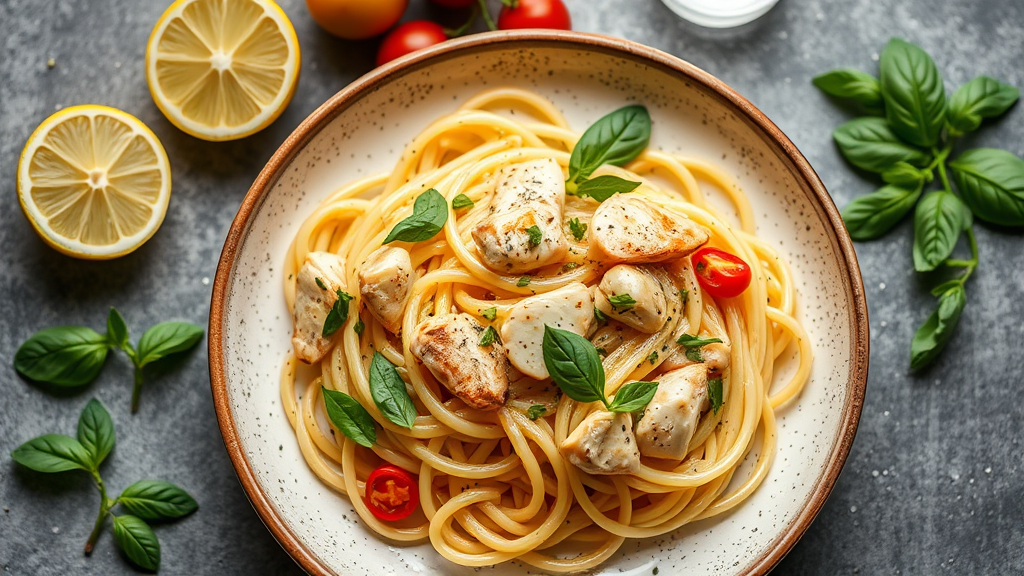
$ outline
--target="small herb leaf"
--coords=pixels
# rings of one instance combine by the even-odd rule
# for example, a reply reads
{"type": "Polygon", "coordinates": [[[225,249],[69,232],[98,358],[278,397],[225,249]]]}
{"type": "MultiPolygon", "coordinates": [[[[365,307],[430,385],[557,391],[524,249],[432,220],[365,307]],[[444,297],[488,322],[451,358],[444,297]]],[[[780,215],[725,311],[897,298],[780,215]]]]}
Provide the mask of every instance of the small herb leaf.
{"type": "Polygon", "coordinates": [[[545,405],[539,404],[534,404],[529,407],[527,414],[530,420],[536,420],[540,417],[546,413],[547,409],[545,405]]]}
{"type": "Polygon", "coordinates": [[[465,194],[459,193],[452,201],[452,209],[457,210],[474,206],[476,204],[465,194]]]}
{"type": "Polygon", "coordinates": [[[523,276],[518,279],[516,283],[517,287],[524,287],[530,284],[531,280],[531,276],[523,276]]]}
{"type": "Polygon", "coordinates": [[[631,105],[616,110],[598,120],[585,131],[572,151],[569,164],[569,182],[575,183],[587,178],[604,163],[620,166],[632,160],[648,146],[651,130],[651,120],[647,109],[641,105],[631,105]]]}
{"type": "Polygon", "coordinates": [[[33,439],[23,444],[12,452],[12,458],[20,464],[38,472],[53,473],[77,469],[89,471],[95,470],[93,456],[80,442],[67,436],[55,434],[48,434],[33,439]]]}
{"type": "Polygon", "coordinates": [[[144,569],[155,571],[159,569],[161,555],[159,543],[155,534],[149,526],[140,518],[129,515],[122,515],[113,517],[114,538],[117,545],[133,563],[144,569]]]}
{"type": "Polygon", "coordinates": [[[360,336],[362,335],[365,329],[365,325],[361,318],[360,318],[353,327],[353,330],[360,336]]]}
{"type": "Polygon", "coordinates": [[[656,363],[659,357],[659,355],[657,351],[653,351],[648,355],[647,359],[652,365],[656,363]]]}
{"type": "Polygon", "coordinates": [[[594,307],[594,313],[595,319],[599,322],[606,322],[608,319],[606,315],[602,311],[596,307],[594,307]]]}
{"type": "Polygon", "coordinates": [[[608,301],[616,311],[625,311],[631,309],[636,305],[636,301],[628,294],[617,294],[619,295],[614,295],[607,298],[608,301]]]}
{"type": "Polygon", "coordinates": [[[913,249],[915,269],[920,272],[933,270],[951,254],[963,228],[966,212],[960,200],[950,192],[936,191],[926,195],[917,205],[914,224],[915,234],[913,249]]]}
{"type": "Polygon", "coordinates": [[[113,448],[115,444],[115,431],[113,422],[107,410],[98,400],[92,399],[86,405],[79,417],[77,435],[79,443],[87,450],[91,457],[94,470],[98,468],[113,448]]]}
{"type": "Polygon", "coordinates": [[[372,398],[384,416],[394,423],[409,429],[413,428],[417,414],[416,408],[407,391],[405,383],[393,364],[379,352],[375,352],[371,361],[369,377],[369,386],[372,398]]]}
{"type": "Polygon", "coordinates": [[[852,239],[859,241],[874,240],[887,232],[905,216],[914,206],[920,196],[921,186],[909,189],[896,185],[888,185],[871,194],[857,198],[846,206],[842,211],[842,216],[852,239]]]}
{"type": "Polygon", "coordinates": [[[481,310],[481,315],[486,319],[490,321],[494,321],[497,315],[497,311],[496,307],[492,307],[481,310]]]}
{"type": "Polygon", "coordinates": [[[818,76],[813,79],[813,84],[825,93],[836,97],[849,99],[859,103],[870,109],[882,107],[882,100],[879,82],[875,77],[863,71],[848,68],[834,70],[818,76]]]}
{"type": "Polygon", "coordinates": [[[946,112],[946,95],[942,79],[938,69],[931,57],[919,47],[895,37],[888,44],[881,54],[879,67],[881,90],[885,104],[886,118],[895,133],[912,144],[927,148],[937,143],[945,122],[946,112]]]}
{"type": "Polygon", "coordinates": [[[706,345],[714,343],[720,343],[723,341],[718,338],[702,338],[698,336],[694,336],[689,334],[682,334],[676,342],[681,345],[686,349],[685,354],[688,359],[695,362],[703,362],[704,360],[700,348],[706,345]]]}
{"type": "Polygon", "coordinates": [[[336,291],[337,298],[325,319],[322,331],[322,337],[327,338],[332,335],[344,325],[348,318],[349,312],[349,304],[353,297],[340,289],[336,291]]]}
{"type": "Polygon", "coordinates": [[[382,244],[388,244],[395,241],[410,242],[418,242],[431,239],[443,228],[448,218],[448,207],[445,198],[435,189],[431,188],[416,198],[412,215],[402,220],[393,228],[382,244]]]}
{"type": "Polygon", "coordinates": [[[183,352],[192,348],[202,339],[205,330],[201,327],[187,322],[164,322],[154,326],[145,332],[138,343],[137,360],[137,366],[141,367],[172,354],[183,352]]]}
{"type": "Polygon", "coordinates": [[[992,78],[984,76],[979,76],[960,87],[952,96],[949,103],[948,122],[951,129],[954,133],[961,134],[976,130],[980,125],[983,119],[1000,116],[1019,99],[1020,93],[1017,88],[1004,84],[992,78]]]}
{"type": "Polygon", "coordinates": [[[590,197],[600,203],[606,200],[617,193],[629,193],[639,187],[641,183],[627,180],[611,175],[604,175],[582,181],[578,186],[574,194],[581,197],[590,197]]]}
{"type": "Polygon", "coordinates": [[[320,289],[325,290],[329,290],[328,286],[324,283],[322,279],[318,277],[315,277],[315,282],[320,289]]]}
{"type": "Polygon", "coordinates": [[[916,370],[932,362],[938,355],[948,342],[958,322],[962,311],[966,303],[966,293],[962,285],[958,284],[948,289],[941,297],[936,310],[917,331],[913,338],[911,345],[911,368],[916,370]]]}
{"type": "Polygon", "coordinates": [[[870,117],[853,120],[842,125],[833,132],[833,136],[842,153],[849,162],[862,169],[872,172],[881,173],[902,161],[915,166],[926,166],[931,159],[928,154],[901,141],[883,118],[870,117]]]}
{"type": "Polygon", "coordinates": [[[578,218],[574,218],[569,221],[570,232],[575,240],[580,241],[585,237],[588,228],[588,224],[582,223],[578,218]]]}
{"type": "Polygon", "coordinates": [[[542,241],[543,237],[543,233],[538,225],[532,225],[526,229],[527,233],[529,237],[529,244],[535,247],[540,245],[542,241]]]}
{"type": "Polygon", "coordinates": [[[708,398],[715,415],[723,404],[724,400],[723,399],[723,380],[720,378],[716,378],[707,380],[708,398]]]}
{"type": "Polygon", "coordinates": [[[978,218],[997,224],[1011,226],[1024,226],[1024,161],[1013,154],[1003,150],[987,148],[968,150],[949,164],[955,181],[964,201],[978,218]]]}
{"type": "Polygon", "coordinates": [[[322,388],[326,411],[331,422],[340,432],[360,445],[369,448],[376,442],[376,433],[374,420],[359,402],[347,394],[337,391],[322,388]]]}
{"type": "Polygon", "coordinates": [[[501,344],[501,340],[493,326],[487,326],[483,332],[479,342],[479,346],[485,347],[493,345],[496,341],[501,344]]]}
{"type": "Polygon", "coordinates": [[[111,307],[108,315],[107,324],[107,336],[110,346],[122,349],[127,352],[130,350],[129,339],[129,330],[123,317],[115,308],[111,307]]]}
{"type": "Polygon", "coordinates": [[[574,400],[581,402],[605,401],[604,391],[605,375],[597,350],[587,339],[573,332],[559,329],[545,325],[542,348],[545,365],[552,379],[564,393],[574,400]]]}
{"type": "Polygon", "coordinates": [[[881,173],[882,180],[888,183],[900,185],[908,188],[913,189],[924,184],[926,177],[925,171],[917,168],[906,162],[900,161],[881,173]]]}
{"type": "Polygon", "coordinates": [[[14,356],[14,367],[20,374],[34,381],[50,383],[61,386],[80,386],[90,382],[96,378],[103,366],[109,350],[109,343],[107,338],[91,329],[83,327],[68,326],[50,328],[39,331],[21,345],[14,356]]]}
{"type": "Polygon", "coordinates": [[[185,490],[169,482],[156,480],[142,480],[131,485],[123,491],[116,501],[132,514],[140,518],[150,520],[182,518],[198,509],[198,504],[185,490]]]}
{"type": "Polygon", "coordinates": [[[616,393],[608,407],[611,412],[636,412],[643,409],[651,400],[657,391],[658,386],[658,382],[652,382],[641,381],[624,384],[616,393]]]}

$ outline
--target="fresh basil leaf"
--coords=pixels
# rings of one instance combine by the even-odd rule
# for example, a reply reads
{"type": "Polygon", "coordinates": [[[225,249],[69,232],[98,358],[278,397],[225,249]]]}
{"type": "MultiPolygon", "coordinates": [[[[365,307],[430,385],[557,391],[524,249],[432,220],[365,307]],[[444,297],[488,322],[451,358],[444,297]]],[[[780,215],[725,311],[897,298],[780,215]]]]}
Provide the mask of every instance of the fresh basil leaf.
{"type": "Polygon", "coordinates": [[[365,329],[365,325],[361,318],[360,318],[353,327],[353,330],[360,336],[362,335],[365,329]]]}
{"type": "Polygon", "coordinates": [[[656,363],[659,357],[659,355],[657,351],[653,351],[648,355],[647,359],[652,365],[656,363]]]}
{"type": "Polygon", "coordinates": [[[617,294],[619,295],[614,295],[607,298],[608,301],[616,311],[623,311],[631,309],[636,305],[636,301],[628,294],[617,294]]]}
{"type": "Polygon", "coordinates": [[[38,472],[53,473],[77,469],[89,471],[96,470],[93,455],[78,441],[67,436],[55,434],[48,434],[33,439],[21,445],[11,453],[13,459],[20,464],[38,472]]]}
{"type": "Polygon", "coordinates": [[[359,402],[347,394],[322,387],[322,389],[327,415],[334,427],[361,446],[370,448],[377,440],[374,420],[359,402]]]}
{"type": "Polygon", "coordinates": [[[641,105],[631,105],[619,109],[599,119],[585,131],[573,149],[568,167],[569,175],[568,182],[575,183],[587,178],[604,163],[620,166],[630,161],[640,154],[648,145],[651,131],[651,120],[647,109],[641,105]]]}
{"type": "Polygon", "coordinates": [[[322,337],[327,338],[332,335],[344,325],[348,318],[349,310],[349,304],[353,297],[340,289],[336,291],[337,298],[325,319],[322,331],[322,337]]]}
{"type": "Polygon", "coordinates": [[[201,327],[187,322],[164,322],[154,326],[145,332],[138,343],[137,352],[137,366],[141,367],[172,354],[183,352],[192,348],[202,339],[205,330],[201,327]]]}
{"type": "Polygon", "coordinates": [[[880,58],[880,78],[881,90],[885,105],[886,118],[893,131],[909,143],[926,148],[934,146],[938,141],[945,122],[946,112],[946,93],[940,73],[932,58],[919,47],[894,37],[882,52],[880,58]]]}
{"type": "Polygon", "coordinates": [[[413,428],[417,414],[416,408],[407,391],[405,383],[393,364],[384,356],[380,353],[375,351],[371,362],[369,376],[369,386],[372,398],[384,416],[394,423],[409,429],[413,428]]]}
{"type": "Polygon", "coordinates": [[[724,391],[723,380],[720,378],[716,378],[707,380],[707,386],[708,396],[714,415],[720,409],[724,402],[724,391]]]}
{"type": "Polygon", "coordinates": [[[952,131],[958,135],[976,130],[980,126],[982,119],[996,117],[1002,114],[1019,99],[1020,93],[1017,88],[1002,83],[992,78],[984,76],[979,76],[960,87],[953,95],[950,100],[947,120],[952,131]]]}
{"type": "Polygon", "coordinates": [[[86,405],[79,417],[77,434],[79,443],[88,451],[92,458],[93,468],[98,469],[100,465],[113,448],[115,444],[115,431],[113,422],[107,410],[98,400],[92,399],[86,405]]]}
{"type": "Polygon", "coordinates": [[[518,279],[518,280],[516,284],[518,287],[524,287],[530,284],[531,280],[531,276],[523,276],[518,279]]]}
{"type": "Polygon", "coordinates": [[[532,246],[538,246],[541,244],[543,237],[543,233],[541,229],[536,225],[532,225],[526,229],[529,239],[529,244],[532,246]]]}
{"type": "Polygon", "coordinates": [[[493,326],[488,326],[483,332],[479,342],[479,346],[486,347],[493,345],[495,342],[502,343],[496,331],[493,326]]]}
{"type": "Polygon", "coordinates": [[[966,303],[966,293],[962,286],[958,284],[941,295],[937,309],[916,332],[913,338],[911,346],[911,368],[916,370],[932,362],[947,344],[959,320],[962,311],[966,303]]]}
{"type": "Polygon", "coordinates": [[[606,401],[604,393],[605,375],[597,350],[586,338],[575,333],[545,325],[542,348],[545,365],[552,379],[566,395],[579,402],[606,401]]]}
{"type": "Polygon", "coordinates": [[[950,192],[936,191],[926,195],[917,205],[914,222],[915,235],[913,249],[915,269],[920,272],[932,271],[951,254],[964,227],[965,211],[960,200],[950,192]]]}
{"type": "Polygon", "coordinates": [[[399,222],[390,232],[382,244],[388,244],[395,241],[410,242],[418,242],[428,240],[438,234],[448,220],[448,206],[444,197],[435,189],[431,188],[417,197],[414,203],[413,214],[399,222]]]}
{"type": "Polygon", "coordinates": [[[574,218],[569,221],[570,232],[576,241],[581,241],[585,236],[589,225],[580,222],[579,218],[574,218]]]}
{"type": "Polygon", "coordinates": [[[108,315],[107,324],[107,338],[111,347],[115,347],[129,352],[131,348],[129,342],[129,330],[123,317],[115,308],[111,307],[108,315]]]}
{"type": "Polygon", "coordinates": [[[949,164],[955,181],[964,201],[976,216],[989,222],[1009,226],[1024,226],[1024,161],[1008,151],[989,148],[967,150],[949,164]]]}
{"type": "Polygon", "coordinates": [[[113,521],[114,538],[117,545],[133,563],[144,569],[155,571],[159,569],[161,554],[159,542],[154,532],[142,519],[129,515],[114,516],[113,521]]]}
{"type": "Polygon", "coordinates": [[[857,198],[846,206],[841,213],[852,240],[863,241],[876,239],[886,233],[906,215],[914,206],[921,194],[921,186],[910,189],[897,185],[888,185],[871,194],[857,198]]]}
{"type": "Polygon", "coordinates": [[[497,311],[496,307],[492,307],[481,310],[481,315],[486,319],[490,321],[494,321],[497,315],[497,311]]]}
{"type": "Polygon", "coordinates": [[[68,326],[50,328],[37,332],[20,346],[14,357],[14,368],[25,377],[35,381],[49,383],[61,386],[79,386],[89,383],[97,377],[103,366],[109,350],[109,343],[107,338],[91,329],[83,327],[68,326]]]}
{"type": "Polygon", "coordinates": [[[723,341],[718,338],[704,338],[684,333],[677,339],[677,343],[685,347],[685,354],[688,359],[695,362],[703,362],[704,360],[700,350],[703,346],[714,343],[720,343],[723,341]]]}
{"type": "Polygon", "coordinates": [[[888,183],[899,185],[912,189],[923,185],[928,178],[928,173],[904,161],[900,161],[885,170],[881,173],[882,180],[888,183]]]}
{"type": "Polygon", "coordinates": [[[865,72],[855,69],[846,68],[833,70],[815,77],[812,81],[814,85],[824,92],[835,97],[850,99],[861,104],[870,109],[881,108],[882,100],[879,82],[875,77],[865,72]]]}
{"type": "Polygon", "coordinates": [[[459,193],[452,201],[452,208],[455,210],[474,206],[476,204],[465,194],[459,193]]]}
{"type": "Polygon", "coordinates": [[[873,117],[855,119],[842,125],[833,132],[833,137],[846,159],[855,166],[871,172],[881,173],[902,161],[918,167],[928,166],[931,157],[926,153],[903,142],[899,138],[890,128],[884,119],[873,117]]]}
{"type": "Polygon", "coordinates": [[[534,404],[529,407],[527,414],[530,420],[536,420],[540,417],[546,413],[547,409],[545,405],[539,404],[534,404]]]}
{"type": "Polygon", "coordinates": [[[579,183],[573,195],[592,198],[600,203],[606,200],[617,193],[629,193],[639,187],[641,183],[627,180],[611,175],[604,175],[591,179],[585,180],[579,183]]]}
{"type": "Polygon", "coordinates": [[[141,480],[125,488],[116,501],[132,514],[140,518],[150,520],[182,518],[198,509],[198,504],[185,490],[169,482],[156,480],[141,480]]]}
{"type": "Polygon", "coordinates": [[[606,322],[608,319],[606,315],[602,311],[596,307],[594,307],[594,313],[595,319],[599,322],[606,322]]]}
{"type": "Polygon", "coordinates": [[[619,389],[608,406],[609,411],[614,412],[636,412],[643,409],[651,400],[657,391],[659,382],[652,382],[640,381],[626,384],[619,389]]]}

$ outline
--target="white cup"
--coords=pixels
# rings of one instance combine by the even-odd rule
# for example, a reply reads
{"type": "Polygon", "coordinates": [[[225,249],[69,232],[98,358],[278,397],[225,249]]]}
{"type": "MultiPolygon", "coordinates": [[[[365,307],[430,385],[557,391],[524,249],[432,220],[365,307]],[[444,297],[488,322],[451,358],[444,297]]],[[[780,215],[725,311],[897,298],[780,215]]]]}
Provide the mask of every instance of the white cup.
{"type": "Polygon", "coordinates": [[[698,25],[710,28],[729,28],[739,26],[750,22],[758,18],[770,10],[780,0],[662,0],[663,3],[679,16],[698,25]]]}

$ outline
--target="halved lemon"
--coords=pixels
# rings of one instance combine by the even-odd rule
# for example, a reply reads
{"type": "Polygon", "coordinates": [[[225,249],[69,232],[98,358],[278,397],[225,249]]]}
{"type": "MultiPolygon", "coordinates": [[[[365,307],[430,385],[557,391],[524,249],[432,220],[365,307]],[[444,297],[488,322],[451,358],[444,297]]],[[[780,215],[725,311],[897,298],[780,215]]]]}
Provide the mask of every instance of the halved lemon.
{"type": "Polygon", "coordinates": [[[290,101],[297,83],[300,65],[299,43],[294,30],[285,13],[271,0],[178,0],[167,9],[154,28],[148,42],[146,56],[147,81],[154,101],[169,120],[181,130],[204,140],[221,141],[242,138],[265,128],[279,116],[290,101]]]}
{"type": "Polygon", "coordinates": [[[148,240],[161,225],[167,209],[171,188],[170,166],[165,151],[156,136],[137,118],[117,109],[95,104],[67,108],[50,116],[32,134],[23,150],[18,167],[18,193],[21,207],[39,235],[51,246],[64,254],[85,259],[110,259],[130,253],[148,240]]]}

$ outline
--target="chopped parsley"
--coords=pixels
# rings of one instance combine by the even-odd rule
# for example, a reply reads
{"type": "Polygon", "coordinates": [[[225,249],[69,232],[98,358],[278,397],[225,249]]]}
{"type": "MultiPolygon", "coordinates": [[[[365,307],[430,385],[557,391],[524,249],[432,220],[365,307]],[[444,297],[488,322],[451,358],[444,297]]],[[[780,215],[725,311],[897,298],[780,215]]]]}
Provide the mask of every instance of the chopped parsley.
{"type": "Polygon", "coordinates": [[[596,320],[600,322],[607,322],[607,317],[601,310],[594,306],[594,315],[596,320]]]}
{"type": "Polygon", "coordinates": [[[655,364],[658,359],[659,355],[657,351],[652,351],[650,355],[646,358],[652,365],[655,364]]]}
{"type": "Polygon", "coordinates": [[[493,326],[488,326],[484,331],[479,342],[479,345],[485,347],[490,346],[496,342],[501,343],[501,341],[496,331],[493,326]]]}
{"type": "Polygon", "coordinates": [[[685,306],[686,305],[688,301],[689,291],[686,289],[681,289],[679,292],[680,297],[683,305],[685,306]]]}
{"type": "Polygon", "coordinates": [[[324,290],[328,290],[328,288],[325,284],[319,277],[315,277],[315,282],[320,289],[324,290]]]}
{"type": "Polygon", "coordinates": [[[516,284],[518,287],[524,287],[530,284],[531,280],[532,279],[528,276],[523,276],[518,279],[518,280],[516,284]]]}
{"type": "Polygon", "coordinates": [[[534,404],[529,407],[527,414],[530,420],[535,420],[543,415],[547,410],[546,406],[539,404],[534,404]]]}
{"type": "Polygon", "coordinates": [[[700,350],[703,346],[714,343],[720,343],[723,341],[718,338],[703,338],[687,334],[683,334],[676,342],[686,348],[685,354],[688,359],[695,362],[704,362],[703,357],[700,350]]]}
{"type": "Polygon", "coordinates": [[[580,241],[585,237],[589,225],[580,222],[579,218],[574,218],[569,221],[569,228],[575,240],[580,241]]]}
{"type": "Polygon", "coordinates": [[[481,315],[486,319],[490,321],[494,321],[496,319],[497,311],[496,307],[492,307],[481,310],[481,315]]]}
{"type": "Polygon", "coordinates": [[[715,415],[724,403],[723,394],[723,380],[720,378],[715,378],[707,381],[708,397],[715,415]]]}
{"type": "Polygon", "coordinates": [[[628,294],[621,294],[608,297],[608,301],[616,311],[623,311],[631,309],[636,305],[636,301],[628,294]]]}
{"type": "Polygon", "coordinates": [[[541,243],[543,237],[543,233],[538,225],[533,225],[526,229],[529,236],[529,242],[531,246],[539,246],[541,243]]]}
{"type": "Polygon", "coordinates": [[[361,318],[360,318],[354,326],[353,329],[360,337],[364,333],[365,325],[361,318]]]}

